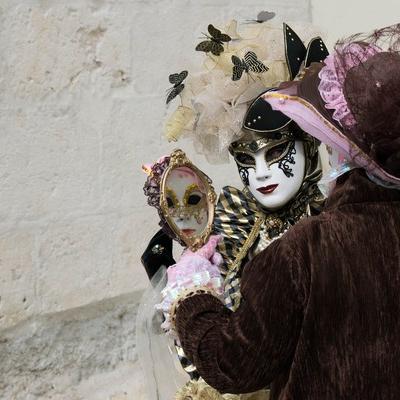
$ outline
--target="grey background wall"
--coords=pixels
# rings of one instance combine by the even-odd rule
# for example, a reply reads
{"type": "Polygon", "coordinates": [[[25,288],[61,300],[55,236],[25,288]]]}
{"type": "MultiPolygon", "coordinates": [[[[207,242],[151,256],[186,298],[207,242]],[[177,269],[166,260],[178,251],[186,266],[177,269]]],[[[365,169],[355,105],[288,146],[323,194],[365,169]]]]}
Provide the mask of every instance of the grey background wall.
{"type": "MultiPolygon", "coordinates": [[[[121,299],[134,307],[148,281],[138,260],[148,240],[157,228],[157,214],[146,205],[142,190],[144,176],[140,169],[142,163],[151,161],[177,146],[166,143],[161,134],[166,111],[164,105],[168,74],[182,69],[194,61],[193,44],[209,22],[252,18],[261,10],[274,10],[280,20],[303,21],[313,20],[325,33],[329,45],[339,36],[400,21],[400,8],[395,0],[370,1],[280,0],[269,1],[197,0],[142,0],[20,1],[0,0],[0,7],[0,249],[0,334],[4,332],[9,348],[0,339],[0,364],[13,348],[10,344],[18,338],[25,337],[17,346],[24,346],[39,326],[53,326],[46,317],[61,314],[59,322],[77,314],[85,316],[85,321],[96,315],[111,313],[121,299]],[[108,298],[114,308],[104,303],[108,298]]],[[[212,167],[185,141],[180,145],[199,166],[212,177],[218,190],[223,184],[240,184],[233,165],[212,167]]],[[[55,388],[32,391],[29,381],[44,375],[26,373],[23,377],[15,375],[10,365],[7,374],[15,378],[14,390],[8,385],[8,395],[42,398],[55,394],[55,388]]],[[[97,396],[88,383],[88,373],[75,381],[73,394],[67,377],[59,391],[61,398],[111,398],[106,389],[97,396]],[[79,390],[85,386],[85,396],[79,390]]],[[[130,345],[120,357],[133,372],[120,373],[115,376],[134,379],[118,396],[128,396],[140,382],[133,340],[130,345]]],[[[94,365],[107,360],[106,354],[101,362],[97,358],[91,365],[93,374],[99,372],[94,365]]],[[[27,355],[40,363],[41,357],[33,351],[27,355]]],[[[118,366],[116,361],[112,367],[98,369],[107,372],[118,366]]],[[[125,333],[135,331],[128,321],[125,333]]],[[[126,311],[132,321],[134,316],[127,305],[126,311]]]]}

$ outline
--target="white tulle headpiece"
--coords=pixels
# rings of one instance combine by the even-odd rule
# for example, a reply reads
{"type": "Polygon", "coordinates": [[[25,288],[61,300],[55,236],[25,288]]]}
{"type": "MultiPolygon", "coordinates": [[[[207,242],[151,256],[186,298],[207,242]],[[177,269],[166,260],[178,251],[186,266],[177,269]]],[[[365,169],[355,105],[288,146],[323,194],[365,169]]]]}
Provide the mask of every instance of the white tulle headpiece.
{"type": "MultiPolygon", "coordinates": [[[[221,25],[217,28],[229,35],[232,40],[224,44],[224,51],[217,56],[209,52],[204,54],[205,59],[202,65],[188,68],[189,73],[184,82],[184,88],[180,92],[181,103],[169,116],[165,124],[164,134],[168,141],[176,141],[181,137],[190,137],[193,141],[196,151],[205,155],[208,161],[215,164],[226,162],[228,158],[228,147],[234,141],[243,137],[242,122],[250,101],[262,93],[266,88],[278,86],[282,82],[291,79],[286,62],[283,28],[281,24],[276,24],[270,21],[261,23],[242,24],[238,32],[238,23],[234,20],[225,25],[221,25]],[[255,53],[259,61],[269,69],[265,72],[243,71],[240,79],[233,80],[233,56],[243,60],[248,52],[255,53]]],[[[316,35],[316,31],[309,25],[292,23],[296,30],[301,36],[303,40],[307,40],[316,35]]]]}

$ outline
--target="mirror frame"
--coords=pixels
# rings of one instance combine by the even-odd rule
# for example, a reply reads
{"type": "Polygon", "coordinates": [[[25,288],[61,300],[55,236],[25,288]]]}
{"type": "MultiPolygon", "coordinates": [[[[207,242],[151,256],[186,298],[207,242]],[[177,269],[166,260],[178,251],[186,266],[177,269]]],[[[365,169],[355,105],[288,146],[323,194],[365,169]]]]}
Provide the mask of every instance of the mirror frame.
{"type": "Polygon", "coordinates": [[[187,246],[190,250],[195,251],[197,250],[205,244],[213,229],[213,225],[216,201],[217,197],[210,178],[193,164],[187,157],[185,153],[180,149],[176,149],[171,153],[169,164],[162,176],[160,187],[160,207],[165,218],[170,228],[187,246]],[[168,205],[166,197],[166,181],[171,171],[178,167],[187,167],[194,171],[202,181],[206,189],[207,193],[208,217],[208,221],[206,227],[200,235],[192,237],[187,236],[182,234],[169,215],[168,209],[168,205]]]}

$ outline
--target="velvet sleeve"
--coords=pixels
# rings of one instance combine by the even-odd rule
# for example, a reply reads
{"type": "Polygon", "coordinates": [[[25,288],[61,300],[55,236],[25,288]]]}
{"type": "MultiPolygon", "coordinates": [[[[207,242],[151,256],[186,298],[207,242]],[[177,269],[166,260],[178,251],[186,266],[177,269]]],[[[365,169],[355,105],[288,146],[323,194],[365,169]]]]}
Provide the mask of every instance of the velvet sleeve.
{"type": "Polygon", "coordinates": [[[185,354],[194,364],[205,381],[223,393],[246,393],[256,391],[269,385],[292,360],[302,321],[302,306],[296,288],[300,286],[292,278],[300,279],[298,260],[284,240],[277,240],[246,265],[241,284],[242,300],[240,306],[236,312],[229,311],[217,298],[207,294],[198,295],[185,299],[179,306],[176,316],[176,326],[185,354]]]}

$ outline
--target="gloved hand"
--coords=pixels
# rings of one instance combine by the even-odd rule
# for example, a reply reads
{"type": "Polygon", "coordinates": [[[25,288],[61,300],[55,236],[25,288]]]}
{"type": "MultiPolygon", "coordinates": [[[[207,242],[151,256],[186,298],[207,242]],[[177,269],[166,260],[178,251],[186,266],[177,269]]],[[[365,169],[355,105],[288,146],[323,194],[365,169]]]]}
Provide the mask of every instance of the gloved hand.
{"type": "Polygon", "coordinates": [[[223,291],[223,280],[221,276],[219,268],[223,262],[222,257],[215,249],[221,237],[213,234],[209,239],[205,245],[194,253],[188,249],[184,251],[178,263],[169,267],[167,274],[168,281],[166,287],[162,290],[163,301],[155,307],[162,310],[166,319],[162,326],[167,332],[174,334],[170,319],[172,306],[182,294],[191,289],[195,289],[200,287],[209,289],[218,297],[222,297],[223,291]]]}

